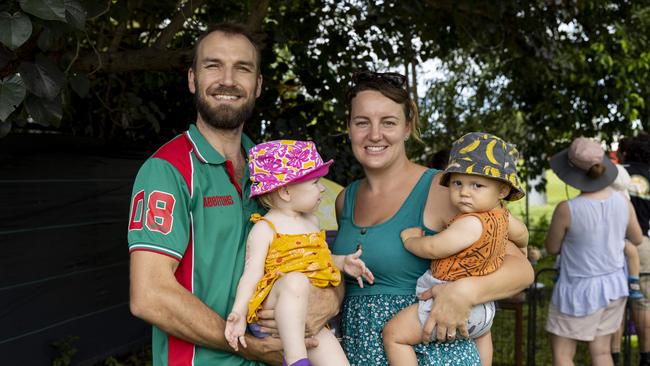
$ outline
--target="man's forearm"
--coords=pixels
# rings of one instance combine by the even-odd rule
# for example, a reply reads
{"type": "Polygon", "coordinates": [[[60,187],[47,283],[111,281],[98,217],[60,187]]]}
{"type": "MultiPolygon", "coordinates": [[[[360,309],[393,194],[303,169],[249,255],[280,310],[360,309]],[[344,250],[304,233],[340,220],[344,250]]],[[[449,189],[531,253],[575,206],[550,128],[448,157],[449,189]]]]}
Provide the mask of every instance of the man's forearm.
{"type": "Polygon", "coordinates": [[[260,339],[246,334],[248,348],[240,347],[237,353],[228,345],[224,335],[226,322],[220,315],[209,308],[193,295],[186,291],[185,295],[177,294],[170,298],[171,302],[163,300],[159,301],[162,306],[155,307],[155,312],[148,313],[141,318],[158,327],[166,333],[200,346],[237,354],[247,359],[266,363],[279,365],[282,360],[280,350],[281,346],[279,339],[260,339]],[[182,299],[176,303],[174,299],[182,299]]]}
{"type": "MultiPolygon", "coordinates": [[[[166,333],[195,344],[211,348],[232,351],[226,341],[224,336],[225,322],[223,318],[182,287],[181,286],[162,286],[150,291],[145,296],[148,300],[142,301],[137,307],[141,309],[133,311],[136,316],[156,326],[166,333]]],[[[132,293],[132,304],[137,296],[132,293]]]]}
{"type": "Polygon", "coordinates": [[[324,288],[312,287],[309,298],[308,311],[306,322],[307,333],[313,335],[315,334],[323,328],[331,318],[338,314],[344,294],[343,284],[336,287],[328,287],[324,288]]]}
{"type": "Polygon", "coordinates": [[[136,251],[131,254],[130,279],[130,305],[132,313],[136,316],[154,325],[169,334],[195,344],[217,349],[228,350],[229,348],[224,336],[225,322],[223,318],[177,282],[173,274],[177,263],[165,256],[145,251],[136,251]]]}

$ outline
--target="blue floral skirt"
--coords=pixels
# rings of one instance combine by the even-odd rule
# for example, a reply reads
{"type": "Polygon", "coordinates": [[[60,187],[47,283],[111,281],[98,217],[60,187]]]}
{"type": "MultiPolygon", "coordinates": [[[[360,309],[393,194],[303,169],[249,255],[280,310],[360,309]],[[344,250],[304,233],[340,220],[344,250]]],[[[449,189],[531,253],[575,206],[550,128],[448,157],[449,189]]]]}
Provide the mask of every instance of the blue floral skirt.
{"type": "MultiPolygon", "coordinates": [[[[384,351],[382,333],[385,323],[402,309],[416,302],[416,295],[366,295],[364,296],[346,296],[343,305],[341,329],[343,336],[343,348],[352,366],[388,365],[388,360],[384,351]]],[[[414,347],[418,360],[419,366],[444,366],[448,365],[469,366],[480,365],[479,355],[473,341],[466,339],[459,339],[447,343],[432,342],[427,345],[418,345],[414,347]]]]}

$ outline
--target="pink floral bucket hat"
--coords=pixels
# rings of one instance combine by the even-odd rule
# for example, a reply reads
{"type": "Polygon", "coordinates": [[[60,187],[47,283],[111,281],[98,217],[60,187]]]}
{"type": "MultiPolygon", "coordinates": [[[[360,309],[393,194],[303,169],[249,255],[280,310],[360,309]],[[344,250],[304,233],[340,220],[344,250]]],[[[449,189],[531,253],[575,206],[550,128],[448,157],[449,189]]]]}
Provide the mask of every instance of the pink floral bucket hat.
{"type": "Polygon", "coordinates": [[[311,141],[283,140],[276,140],[259,144],[250,149],[248,158],[249,162],[250,179],[252,183],[250,195],[251,198],[274,190],[291,183],[297,183],[321,177],[326,175],[333,160],[324,162],[317,150],[315,144],[311,141]]]}

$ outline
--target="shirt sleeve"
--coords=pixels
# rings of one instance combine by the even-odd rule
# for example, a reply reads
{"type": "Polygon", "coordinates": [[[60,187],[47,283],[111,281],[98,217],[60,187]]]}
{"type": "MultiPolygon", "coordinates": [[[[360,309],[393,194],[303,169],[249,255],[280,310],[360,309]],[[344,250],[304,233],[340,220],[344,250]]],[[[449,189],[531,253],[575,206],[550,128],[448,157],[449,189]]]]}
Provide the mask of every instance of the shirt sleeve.
{"type": "Polygon", "coordinates": [[[156,158],[150,158],[141,167],[134,183],[131,199],[128,233],[129,252],[140,250],[150,251],[169,256],[180,261],[182,258],[190,240],[191,225],[190,214],[190,196],[188,187],[180,173],[169,162],[156,158]]]}

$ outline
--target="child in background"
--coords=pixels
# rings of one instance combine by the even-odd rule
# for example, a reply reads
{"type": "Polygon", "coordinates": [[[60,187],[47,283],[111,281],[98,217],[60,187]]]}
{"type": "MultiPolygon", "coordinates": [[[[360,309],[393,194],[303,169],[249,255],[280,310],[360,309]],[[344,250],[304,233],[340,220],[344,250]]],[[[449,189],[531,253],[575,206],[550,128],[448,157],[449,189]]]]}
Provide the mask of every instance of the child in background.
{"type": "Polygon", "coordinates": [[[255,223],[248,237],[245,267],[239,283],[232,311],[227,318],[225,333],[226,338],[233,349],[238,350],[238,342],[246,347],[244,335],[247,323],[255,323],[257,319],[256,311],[263,306],[274,310],[284,351],[284,364],[293,366],[320,365],[349,365],[346,357],[339,343],[331,331],[323,329],[315,336],[319,343],[317,347],[307,350],[304,343],[305,321],[310,284],[318,287],[337,286],[341,280],[340,269],[357,279],[363,288],[363,278],[372,284],[375,278],[360,259],[361,249],[350,255],[332,256],[325,240],[325,232],[320,229],[318,219],[314,214],[319,204],[324,187],[318,179],[326,174],[333,160],[324,163],[312,141],[279,140],[259,144],[251,149],[249,155],[249,166],[252,184],[251,197],[258,196],[262,204],[270,209],[264,217],[254,213],[250,219],[255,223]]]}
{"type": "MultiPolygon", "coordinates": [[[[626,240],[624,249],[624,253],[626,258],[628,273],[629,299],[634,300],[639,300],[645,298],[640,287],[640,260],[638,251],[635,245],[626,240]]],[[[632,184],[631,178],[627,171],[623,166],[616,164],[618,174],[611,186],[615,190],[623,193],[629,201],[630,199],[630,195],[627,188],[632,184]]]]}
{"type": "MultiPolygon", "coordinates": [[[[511,217],[501,200],[515,201],[526,195],[520,185],[515,166],[518,154],[514,146],[493,135],[474,131],[453,142],[448,165],[439,183],[449,188],[451,202],[461,213],[453,219],[445,230],[433,236],[423,236],[422,228],[407,228],[401,234],[405,248],[417,256],[432,259],[431,268],[418,280],[416,292],[420,293],[437,284],[470,276],[488,275],[498,269],[504,258],[507,240],[511,240],[525,253],[528,240],[528,231],[521,222],[511,217]]],[[[412,346],[429,340],[422,340],[422,330],[428,320],[432,304],[432,299],[414,304],[398,313],[384,328],[384,344],[390,365],[417,365],[417,359],[412,346]]],[[[492,347],[490,328],[495,312],[495,304],[491,302],[475,306],[472,310],[468,322],[467,333],[475,340],[480,356],[482,365],[491,365],[492,347]]],[[[456,330],[447,329],[447,339],[454,339],[456,330]]]]}

